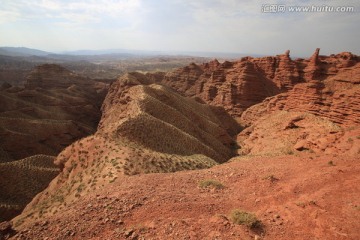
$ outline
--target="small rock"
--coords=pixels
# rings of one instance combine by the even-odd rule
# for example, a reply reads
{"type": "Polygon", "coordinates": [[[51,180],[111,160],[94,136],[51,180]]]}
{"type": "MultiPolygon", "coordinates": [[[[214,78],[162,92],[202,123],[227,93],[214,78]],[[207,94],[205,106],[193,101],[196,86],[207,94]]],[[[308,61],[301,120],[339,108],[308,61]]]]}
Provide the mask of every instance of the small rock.
{"type": "Polygon", "coordinates": [[[125,231],[124,234],[127,238],[128,237],[134,232],[133,229],[129,229],[125,231]]]}
{"type": "Polygon", "coordinates": [[[1,222],[0,225],[0,239],[7,239],[7,237],[10,237],[16,234],[16,231],[12,228],[12,224],[11,223],[6,221],[7,222],[1,222]]]}
{"type": "Polygon", "coordinates": [[[254,238],[254,240],[261,240],[261,237],[259,235],[255,235],[254,238]]]}
{"type": "Polygon", "coordinates": [[[132,240],[138,239],[138,234],[135,232],[133,232],[130,237],[130,239],[134,239],[132,240]]]}
{"type": "Polygon", "coordinates": [[[44,227],[45,226],[49,224],[49,221],[45,220],[47,221],[45,221],[40,225],[44,227]]]}

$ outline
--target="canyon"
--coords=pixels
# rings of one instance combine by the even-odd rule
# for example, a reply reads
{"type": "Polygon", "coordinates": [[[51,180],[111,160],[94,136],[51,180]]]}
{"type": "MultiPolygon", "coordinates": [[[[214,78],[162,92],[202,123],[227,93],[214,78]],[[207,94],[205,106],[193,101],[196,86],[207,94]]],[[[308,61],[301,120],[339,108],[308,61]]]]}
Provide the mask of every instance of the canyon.
{"type": "Polygon", "coordinates": [[[95,132],[98,123],[101,115],[100,107],[110,84],[99,81],[94,81],[76,74],[58,65],[52,64],[45,64],[34,68],[26,78],[25,87],[12,86],[11,84],[3,84],[0,93],[1,104],[0,109],[0,182],[0,220],[8,219],[19,213],[25,206],[37,193],[45,188],[48,184],[59,172],[58,168],[53,164],[54,157],[58,154],[67,146],[79,139],[95,132]]]}
{"type": "Polygon", "coordinates": [[[289,51],[273,57],[245,57],[238,60],[220,62],[216,59],[202,64],[193,64],[168,72],[126,73],[110,83],[81,76],[62,67],[52,64],[38,66],[29,74],[24,88],[3,84],[0,95],[2,103],[0,114],[1,126],[0,159],[2,206],[14,205],[3,220],[8,220],[27,204],[23,212],[10,221],[0,224],[0,238],[23,239],[45,238],[52,239],[164,239],[235,239],[357,239],[360,219],[359,203],[360,103],[360,57],[347,52],[325,56],[320,55],[320,48],[308,59],[291,59],[289,51]],[[254,213],[261,224],[255,228],[234,224],[229,214],[236,207],[254,213]],[[201,187],[200,183],[207,180],[218,181],[224,188],[201,187]],[[32,190],[23,202],[24,184],[29,182],[32,190]],[[33,178],[38,178],[41,183],[30,183],[33,178]]]}

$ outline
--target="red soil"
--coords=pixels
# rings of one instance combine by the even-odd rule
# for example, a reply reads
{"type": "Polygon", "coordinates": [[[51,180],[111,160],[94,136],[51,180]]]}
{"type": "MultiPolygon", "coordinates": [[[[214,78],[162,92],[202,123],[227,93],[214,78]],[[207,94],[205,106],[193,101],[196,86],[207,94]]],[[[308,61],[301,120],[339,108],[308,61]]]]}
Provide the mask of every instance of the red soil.
{"type": "Polygon", "coordinates": [[[150,174],[119,178],[107,188],[83,197],[78,201],[53,215],[36,222],[28,222],[22,225],[20,231],[13,239],[255,239],[359,239],[360,215],[360,167],[357,158],[330,155],[320,156],[302,154],[298,156],[261,157],[257,158],[234,158],[232,162],[223,164],[210,169],[161,174],[150,174]],[[255,213],[264,226],[260,229],[253,230],[241,225],[232,224],[229,215],[233,208],[255,213]],[[213,179],[223,183],[225,189],[200,189],[198,183],[205,179],[213,179]]]}

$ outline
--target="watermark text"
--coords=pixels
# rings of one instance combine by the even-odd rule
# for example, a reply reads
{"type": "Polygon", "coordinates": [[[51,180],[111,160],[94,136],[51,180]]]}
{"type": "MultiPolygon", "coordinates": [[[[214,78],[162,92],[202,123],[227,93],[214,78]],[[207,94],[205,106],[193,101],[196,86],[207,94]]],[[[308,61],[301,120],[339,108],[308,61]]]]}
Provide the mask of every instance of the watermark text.
{"type": "Polygon", "coordinates": [[[316,12],[325,12],[344,13],[355,12],[355,7],[351,6],[338,6],[320,5],[300,6],[289,6],[282,4],[263,4],[260,10],[264,13],[279,13],[292,12],[296,13],[307,12],[311,13],[316,12]]]}

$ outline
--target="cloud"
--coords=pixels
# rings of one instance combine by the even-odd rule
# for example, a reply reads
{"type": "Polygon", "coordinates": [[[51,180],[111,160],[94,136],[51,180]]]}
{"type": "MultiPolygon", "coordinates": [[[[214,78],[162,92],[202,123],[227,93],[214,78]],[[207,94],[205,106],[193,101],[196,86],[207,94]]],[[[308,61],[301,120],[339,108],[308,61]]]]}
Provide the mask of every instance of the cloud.
{"type": "Polygon", "coordinates": [[[0,7],[0,25],[2,32],[0,44],[22,43],[23,46],[32,46],[40,48],[44,46],[65,46],[72,49],[87,48],[126,48],[156,50],[217,51],[275,54],[291,49],[294,55],[302,56],[310,54],[317,47],[323,48],[326,53],[348,50],[359,53],[359,48],[356,40],[360,38],[360,33],[357,29],[357,24],[360,20],[360,1],[356,0],[263,0],[112,0],[2,0],[0,7]],[[355,6],[355,13],[331,13],[327,12],[307,13],[291,13],[287,11],[283,13],[261,13],[262,4],[286,4],[286,6],[301,6],[322,5],[341,6],[355,6]]]}
{"type": "Polygon", "coordinates": [[[108,18],[113,18],[126,17],[135,12],[140,6],[140,0],[91,0],[87,1],[51,0],[35,0],[31,1],[27,0],[5,0],[0,7],[0,15],[3,22],[9,21],[8,22],[28,20],[56,20],[60,22],[75,23],[84,23],[85,21],[92,22],[98,22],[102,20],[105,15],[108,18]],[[8,19],[4,17],[10,15],[14,17],[8,19]]]}

